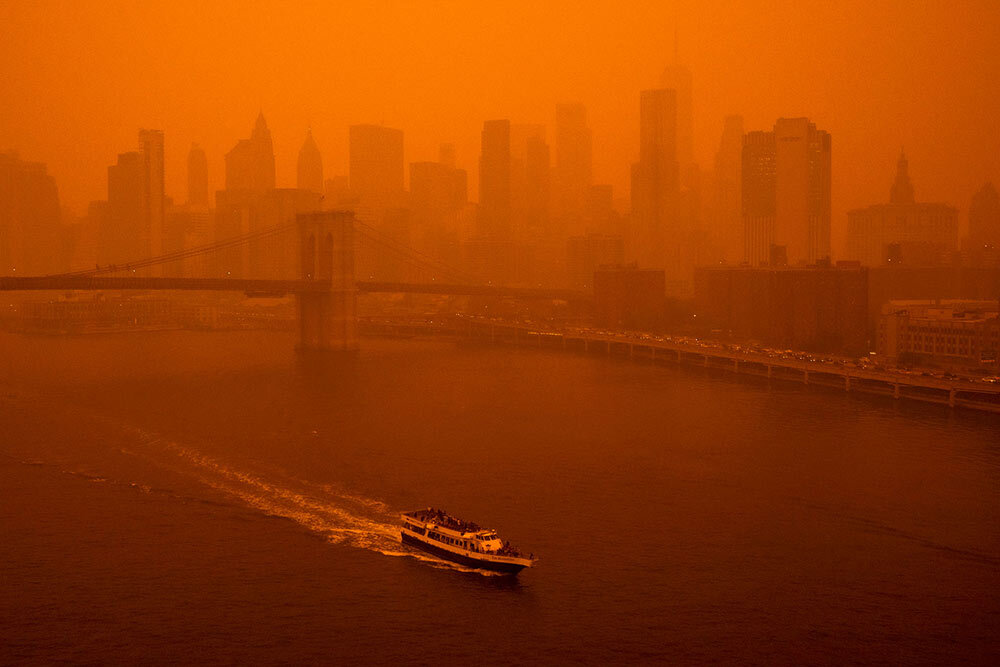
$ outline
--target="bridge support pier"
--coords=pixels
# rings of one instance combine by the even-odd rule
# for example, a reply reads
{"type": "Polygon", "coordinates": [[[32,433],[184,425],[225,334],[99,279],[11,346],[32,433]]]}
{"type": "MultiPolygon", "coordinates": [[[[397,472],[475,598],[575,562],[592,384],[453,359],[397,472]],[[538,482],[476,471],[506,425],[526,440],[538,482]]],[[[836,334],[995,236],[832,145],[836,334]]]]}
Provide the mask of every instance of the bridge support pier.
{"type": "Polygon", "coordinates": [[[307,351],[340,352],[355,352],[358,348],[357,300],[354,271],[353,212],[330,211],[301,214],[297,217],[299,235],[302,279],[316,283],[316,289],[299,292],[297,296],[300,334],[299,349],[307,351]]]}

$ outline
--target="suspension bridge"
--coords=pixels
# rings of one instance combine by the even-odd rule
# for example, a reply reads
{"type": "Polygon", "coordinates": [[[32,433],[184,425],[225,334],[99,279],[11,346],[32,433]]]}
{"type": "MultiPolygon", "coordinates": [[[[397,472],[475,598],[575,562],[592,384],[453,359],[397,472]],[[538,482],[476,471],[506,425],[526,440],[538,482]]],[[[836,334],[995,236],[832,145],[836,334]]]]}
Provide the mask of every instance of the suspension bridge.
{"type": "Polygon", "coordinates": [[[352,211],[327,211],[299,214],[295,221],[207,244],[123,263],[98,265],[92,270],[42,276],[0,277],[0,291],[49,290],[168,290],[237,291],[249,294],[296,294],[301,348],[308,350],[352,351],[358,347],[356,294],[384,292],[580,301],[590,300],[586,293],[571,290],[502,286],[452,267],[428,255],[418,251],[355,219],[352,211]]]}

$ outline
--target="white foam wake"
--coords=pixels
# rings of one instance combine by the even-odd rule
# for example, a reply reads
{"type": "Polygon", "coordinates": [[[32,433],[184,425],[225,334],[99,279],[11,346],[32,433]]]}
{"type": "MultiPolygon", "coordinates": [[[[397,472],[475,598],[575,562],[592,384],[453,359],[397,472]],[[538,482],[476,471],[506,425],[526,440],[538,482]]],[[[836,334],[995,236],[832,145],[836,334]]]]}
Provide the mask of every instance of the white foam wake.
{"type": "Polygon", "coordinates": [[[397,514],[381,501],[356,494],[331,484],[321,484],[295,478],[275,472],[259,473],[235,468],[190,446],[174,442],[137,428],[127,427],[136,434],[141,445],[141,452],[131,452],[187,476],[193,476],[200,482],[265,514],[289,519],[324,537],[329,543],[365,549],[388,556],[413,558],[435,567],[491,576],[499,573],[469,568],[410,549],[401,543],[396,522],[397,514]]]}

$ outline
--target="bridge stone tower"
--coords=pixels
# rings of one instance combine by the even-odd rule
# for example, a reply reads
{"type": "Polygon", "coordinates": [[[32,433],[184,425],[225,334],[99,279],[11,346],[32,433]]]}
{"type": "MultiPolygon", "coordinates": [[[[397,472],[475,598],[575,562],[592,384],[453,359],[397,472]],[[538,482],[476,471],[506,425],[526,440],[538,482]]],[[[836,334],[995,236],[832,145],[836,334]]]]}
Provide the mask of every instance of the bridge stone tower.
{"type": "Polygon", "coordinates": [[[357,303],[354,268],[354,214],[350,211],[324,211],[297,215],[297,222],[301,253],[301,280],[317,283],[314,290],[301,290],[298,295],[300,338],[299,348],[305,350],[352,352],[358,349],[357,303]]]}

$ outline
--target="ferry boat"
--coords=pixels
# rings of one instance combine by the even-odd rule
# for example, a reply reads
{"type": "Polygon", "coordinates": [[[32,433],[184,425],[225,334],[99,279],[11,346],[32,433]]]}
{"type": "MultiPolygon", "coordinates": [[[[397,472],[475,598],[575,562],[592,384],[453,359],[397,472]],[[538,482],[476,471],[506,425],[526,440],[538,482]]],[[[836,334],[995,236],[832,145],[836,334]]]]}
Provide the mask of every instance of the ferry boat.
{"type": "Polygon", "coordinates": [[[401,538],[403,542],[429,552],[441,558],[474,568],[516,574],[525,568],[533,566],[537,560],[533,555],[526,556],[508,543],[502,541],[494,530],[482,528],[475,523],[462,521],[438,509],[428,508],[401,513],[401,538]]]}

